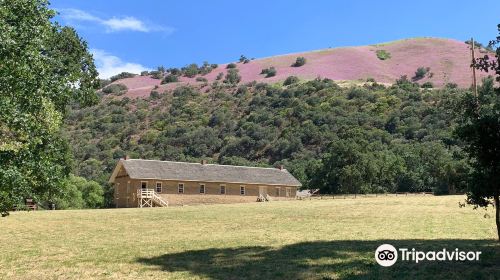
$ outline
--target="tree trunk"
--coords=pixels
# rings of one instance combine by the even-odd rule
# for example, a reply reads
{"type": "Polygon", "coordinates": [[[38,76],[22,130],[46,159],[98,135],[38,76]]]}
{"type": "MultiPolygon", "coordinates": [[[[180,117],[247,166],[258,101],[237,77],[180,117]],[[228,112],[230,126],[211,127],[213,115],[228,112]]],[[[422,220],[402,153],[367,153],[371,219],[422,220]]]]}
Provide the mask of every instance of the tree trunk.
{"type": "Polygon", "coordinates": [[[496,217],[496,224],[497,228],[498,240],[500,243],[500,197],[499,195],[495,195],[494,197],[496,217]]]}

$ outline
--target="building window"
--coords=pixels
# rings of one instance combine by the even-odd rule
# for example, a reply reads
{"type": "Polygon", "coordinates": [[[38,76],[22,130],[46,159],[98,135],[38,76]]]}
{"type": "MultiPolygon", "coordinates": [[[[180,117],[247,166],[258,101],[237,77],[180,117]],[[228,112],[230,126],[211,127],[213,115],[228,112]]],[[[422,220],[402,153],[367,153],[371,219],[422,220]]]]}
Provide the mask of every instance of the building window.
{"type": "Polygon", "coordinates": [[[291,195],[291,189],[290,188],[286,188],[286,197],[290,197],[291,195]]]}
{"type": "Polygon", "coordinates": [[[226,194],[226,186],[224,185],[220,185],[220,194],[226,194]]]}
{"type": "Polygon", "coordinates": [[[183,183],[179,183],[178,186],[178,193],[180,193],[180,194],[184,193],[184,184],[183,183]]]}
{"type": "Polygon", "coordinates": [[[162,184],[161,182],[157,182],[156,185],[156,192],[158,193],[162,193],[162,184]]]}
{"type": "Polygon", "coordinates": [[[141,181],[141,189],[147,189],[147,182],[145,181],[141,181]]]}
{"type": "Polygon", "coordinates": [[[245,187],[246,186],[240,186],[240,195],[245,195],[246,192],[245,187]]]}
{"type": "Polygon", "coordinates": [[[276,196],[279,197],[280,195],[280,187],[276,187],[276,196]]]}
{"type": "Polygon", "coordinates": [[[200,189],[199,190],[200,194],[205,194],[205,184],[200,184],[200,189]]]}

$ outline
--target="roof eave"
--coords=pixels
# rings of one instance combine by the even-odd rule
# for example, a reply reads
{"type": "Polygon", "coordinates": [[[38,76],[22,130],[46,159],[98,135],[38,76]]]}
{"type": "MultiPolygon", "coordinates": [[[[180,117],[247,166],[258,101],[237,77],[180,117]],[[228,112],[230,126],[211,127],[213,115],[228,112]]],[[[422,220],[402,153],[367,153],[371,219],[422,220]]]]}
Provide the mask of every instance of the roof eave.
{"type": "MultiPolygon", "coordinates": [[[[283,183],[279,184],[275,183],[266,183],[244,182],[238,182],[224,181],[202,180],[180,179],[182,178],[155,178],[141,177],[133,176],[129,174],[130,179],[141,180],[158,180],[173,181],[194,182],[218,183],[227,184],[231,184],[260,185],[277,186],[296,187],[300,187],[303,185],[299,182],[298,184],[291,184],[283,183]]],[[[110,181],[111,183],[111,178],[110,181]]]]}
{"type": "Polygon", "coordinates": [[[120,170],[123,165],[124,167],[122,160],[120,160],[113,171],[112,175],[111,175],[109,180],[108,183],[114,183],[117,175],[120,170]]]}

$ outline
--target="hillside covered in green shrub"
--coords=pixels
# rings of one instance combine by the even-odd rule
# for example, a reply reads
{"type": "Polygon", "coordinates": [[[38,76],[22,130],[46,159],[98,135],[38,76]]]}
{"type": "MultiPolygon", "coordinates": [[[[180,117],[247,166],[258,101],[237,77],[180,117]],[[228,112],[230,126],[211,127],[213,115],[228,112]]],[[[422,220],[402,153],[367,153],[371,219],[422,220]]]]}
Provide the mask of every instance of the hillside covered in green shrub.
{"type": "Polygon", "coordinates": [[[325,192],[340,193],[362,193],[408,191],[431,191],[442,193],[463,189],[469,167],[452,134],[454,123],[453,105],[464,91],[451,85],[441,89],[422,89],[404,77],[390,88],[372,82],[343,89],[327,78],[303,82],[295,82],[290,85],[255,83],[237,86],[228,84],[214,85],[208,93],[201,88],[184,86],[142,99],[105,95],[97,106],[81,109],[75,107],[70,109],[66,129],[74,154],[75,174],[105,185],[117,161],[126,155],[135,158],[198,162],[202,159],[221,164],[260,166],[275,166],[282,164],[307,187],[320,188],[325,192]]]}

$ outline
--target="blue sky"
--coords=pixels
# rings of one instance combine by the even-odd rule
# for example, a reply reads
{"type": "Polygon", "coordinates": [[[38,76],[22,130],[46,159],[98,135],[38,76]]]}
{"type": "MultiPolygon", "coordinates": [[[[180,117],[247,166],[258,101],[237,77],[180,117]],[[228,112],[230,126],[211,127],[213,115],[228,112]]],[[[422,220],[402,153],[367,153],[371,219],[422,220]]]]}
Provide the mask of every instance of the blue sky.
{"type": "Polygon", "coordinates": [[[153,69],[160,65],[168,67],[178,67],[195,62],[224,63],[237,60],[241,54],[257,58],[289,53],[334,47],[363,45],[385,42],[404,38],[429,36],[465,40],[473,36],[477,41],[485,43],[497,35],[496,25],[500,23],[500,0],[482,0],[471,9],[470,1],[452,0],[386,1],[289,1],[236,1],[224,0],[202,1],[134,1],[100,0],[74,1],[53,0],[51,6],[61,14],[55,19],[64,25],[72,25],[88,43],[93,53],[102,77],[106,77],[124,71],[136,72],[146,69],[153,69]]]}

